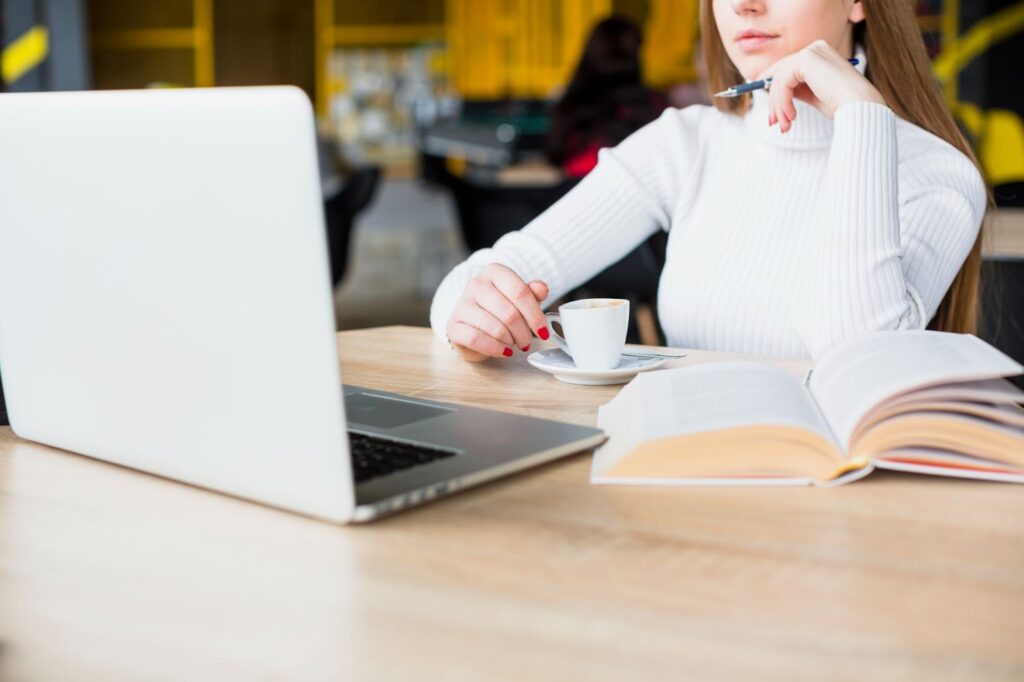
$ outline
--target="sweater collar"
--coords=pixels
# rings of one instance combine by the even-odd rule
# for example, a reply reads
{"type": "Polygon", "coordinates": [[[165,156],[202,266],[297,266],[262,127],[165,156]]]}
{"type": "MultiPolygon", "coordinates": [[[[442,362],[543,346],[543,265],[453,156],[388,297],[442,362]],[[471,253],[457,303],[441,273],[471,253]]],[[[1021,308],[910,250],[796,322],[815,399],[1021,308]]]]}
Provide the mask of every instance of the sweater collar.
{"type": "MultiPolygon", "coordinates": [[[[790,131],[782,135],[778,124],[768,127],[769,95],[764,89],[752,92],[752,104],[745,116],[746,124],[754,133],[774,146],[790,148],[817,148],[830,146],[833,130],[833,120],[820,112],[813,106],[800,100],[793,100],[798,115],[790,131]]],[[[854,55],[859,62],[853,67],[864,76],[866,68],[866,54],[860,43],[854,46],[854,55]]]]}

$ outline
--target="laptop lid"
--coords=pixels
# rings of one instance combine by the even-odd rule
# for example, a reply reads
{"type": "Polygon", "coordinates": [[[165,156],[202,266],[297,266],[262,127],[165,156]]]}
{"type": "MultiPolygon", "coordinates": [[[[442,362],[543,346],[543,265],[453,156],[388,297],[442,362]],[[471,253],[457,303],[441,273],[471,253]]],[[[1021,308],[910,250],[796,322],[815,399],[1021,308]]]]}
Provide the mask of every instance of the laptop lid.
{"type": "Polygon", "coordinates": [[[12,428],[19,436],[127,466],[335,521],[348,521],[354,506],[340,383],[312,111],[304,92],[290,87],[19,94],[0,95],[0,361],[12,428]]]}

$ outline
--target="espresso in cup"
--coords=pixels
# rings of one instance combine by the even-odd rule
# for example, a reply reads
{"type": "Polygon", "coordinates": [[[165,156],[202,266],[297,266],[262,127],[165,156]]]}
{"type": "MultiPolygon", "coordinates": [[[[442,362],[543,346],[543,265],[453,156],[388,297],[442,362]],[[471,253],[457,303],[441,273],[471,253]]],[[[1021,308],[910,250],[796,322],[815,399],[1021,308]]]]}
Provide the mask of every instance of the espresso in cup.
{"type": "Polygon", "coordinates": [[[629,302],[626,300],[614,299],[586,299],[581,301],[571,303],[566,305],[572,305],[575,303],[584,303],[580,307],[587,309],[596,308],[612,307],[626,305],[627,307],[629,302]]]}
{"type": "Polygon", "coordinates": [[[624,348],[629,318],[629,300],[596,298],[577,300],[560,306],[557,313],[546,313],[552,332],[552,339],[573,361],[577,368],[585,370],[609,370],[618,367],[624,348]],[[563,334],[557,332],[552,323],[559,323],[563,334]]]}

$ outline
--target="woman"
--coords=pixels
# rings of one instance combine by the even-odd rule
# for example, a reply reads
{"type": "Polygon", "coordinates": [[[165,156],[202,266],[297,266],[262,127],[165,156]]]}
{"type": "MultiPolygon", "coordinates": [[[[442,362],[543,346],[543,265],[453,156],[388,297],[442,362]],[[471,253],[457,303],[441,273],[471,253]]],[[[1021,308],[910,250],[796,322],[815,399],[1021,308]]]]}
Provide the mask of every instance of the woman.
{"type": "Polygon", "coordinates": [[[637,129],[655,119],[666,108],[664,97],[643,86],[640,62],[641,33],[634,23],[614,15],[598,23],[591,32],[582,56],[571,81],[554,109],[547,139],[547,152],[550,161],[561,168],[568,177],[577,178],[585,176],[596,166],[599,149],[616,145],[637,129]]]}
{"type": "Polygon", "coordinates": [[[533,333],[548,338],[542,308],[613,262],[660,228],[669,232],[667,261],[660,279],[658,313],[670,346],[816,358],[838,342],[876,330],[933,328],[966,333],[975,329],[981,229],[988,194],[973,154],[942,103],[909,3],[886,0],[701,0],[701,17],[706,61],[712,93],[742,81],[774,76],[770,92],[760,90],[737,100],[717,99],[714,106],[670,110],[613,149],[601,151],[599,164],[573,191],[521,230],[476,253],[448,274],[435,295],[430,316],[433,328],[468,360],[513,356],[513,347],[528,351],[533,333]]]}

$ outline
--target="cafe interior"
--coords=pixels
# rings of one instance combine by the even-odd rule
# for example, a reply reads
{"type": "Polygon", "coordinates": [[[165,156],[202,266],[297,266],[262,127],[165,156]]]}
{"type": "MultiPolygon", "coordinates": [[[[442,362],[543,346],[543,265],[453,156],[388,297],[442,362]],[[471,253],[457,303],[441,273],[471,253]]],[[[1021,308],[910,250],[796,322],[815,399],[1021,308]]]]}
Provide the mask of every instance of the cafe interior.
{"type": "MultiPolygon", "coordinates": [[[[534,350],[470,364],[429,331],[431,302],[445,275],[474,252],[529,224],[586,177],[606,149],[671,107],[707,106],[698,0],[0,0],[0,100],[8,104],[0,153],[0,355],[9,403],[0,385],[0,680],[565,680],[1024,680],[1024,501],[1019,468],[1024,417],[1018,391],[997,381],[1024,360],[1024,0],[879,0],[912,4],[944,100],[974,151],[990,194],[982,250],[978,337],[984,372],[963,373],[968,354],[886,353],[861,345],[834,364],[839,404],[887,384],[922,391],[876,393],[891,418],[947,409],[954,415],[917,422],[931,467],[894,457],[866,481],[874,459],[837,448],[809,381],[829,382],[828,364],[781,357],[748,364],[751,355],[667,346],[654,305],[668,237],[659,233],[561,299],[623,298],[577,311],[616,323],[583,336],[613,350],[611,372],[532,361],[559,352],[540,326],[534,350]],[[631,105],[613,109],[606,137],[586,140],[563,106],[575,78],[615,39],[635,48],[631,105]],[[238,97],[253,120],[179,115],[182,100],[238,97]],[[599,454],[634,448],[665,471],[607,477],[599,454]],[[174,89],[288,85],[289,119],[248,91],[170,92],[174,89]],[[120,134],[126,99],[177,103],[150,107],[138,138],[120,134]],[[985,459],[954,448],[969,423],[995,424],[976,431],[985,459]],[[829,478],[792,477],[791,452],[829,470],[829,478]],[[68,100],[108,100],[105,119],[58,106],[68,100]],[[9,96],[6,92],[164,90],[118,95],[9,96]],[[102,145],[129,151],[131,163],[93,161],[102,145]],[[312,142],[314,116],[325,234],[322,241],[312,142]],[[12,114],[20,99],[61,118],[12,114]],[[67,220],[19,220],[18,206],[32,218],[56,206],[67,220]],[[329,260],[337,335],[332,333],[325,250],[329,260]],[[905,364],[919,383],[901,384],[905,364]]],[[[789,275],[755,247],[742,260],[789,275]]],[[[756,224],[742,238],[759,238],[789,246],[756,224]]],[[[738,6],[771,4],[770,0],[713,0],[738,6]]],[[[898,332],[914,341],[933,332],[898,332]]]]}

